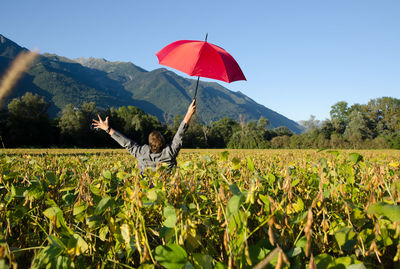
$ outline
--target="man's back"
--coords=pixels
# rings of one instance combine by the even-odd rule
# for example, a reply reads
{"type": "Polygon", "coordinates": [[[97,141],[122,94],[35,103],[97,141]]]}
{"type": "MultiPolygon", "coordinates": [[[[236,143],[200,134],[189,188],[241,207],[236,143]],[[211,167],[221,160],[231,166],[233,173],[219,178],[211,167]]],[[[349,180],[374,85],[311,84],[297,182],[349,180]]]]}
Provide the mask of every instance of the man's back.
{"type": "Polygon", "coordinates": [[[122,134],[115,130],[111,136],[115,140],[138,160],[138,167],[142,172],[147,166],[155,170],[159,163],[166,163],[169,169],[177,165],[176,158],[178,154],[183,142],[183,138],[184,134],[188,127],[186,123],[182,122],[179,127],[177,132],[174,137],[171,143],[166,145],[161,152],[157,153],[152,153],[148,144],[140,145],[134,141],[126,137],[122,134]]]}

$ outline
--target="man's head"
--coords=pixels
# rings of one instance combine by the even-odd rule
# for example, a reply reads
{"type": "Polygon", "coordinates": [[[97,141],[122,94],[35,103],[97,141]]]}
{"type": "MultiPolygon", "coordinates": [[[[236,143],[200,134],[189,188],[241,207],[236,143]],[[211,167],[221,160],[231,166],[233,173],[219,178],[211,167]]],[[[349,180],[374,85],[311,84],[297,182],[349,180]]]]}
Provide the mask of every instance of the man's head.
{"type": "Polygon", "coordinates": [[[148,137],[150,149],[152,153],[160,153],[162,150],[164,146],[165,140],[162,134],[158,131],[152,131],[149,135],[149,137],[148,137]]]}

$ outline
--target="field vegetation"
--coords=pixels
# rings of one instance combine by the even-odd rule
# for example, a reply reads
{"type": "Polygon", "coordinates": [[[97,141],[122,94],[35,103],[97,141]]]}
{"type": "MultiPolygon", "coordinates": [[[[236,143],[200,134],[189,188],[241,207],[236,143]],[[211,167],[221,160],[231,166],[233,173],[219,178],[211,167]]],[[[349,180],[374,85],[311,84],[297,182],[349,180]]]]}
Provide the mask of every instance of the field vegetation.
{"type": "Polygon", "coordinates": [[[393,268],[399,267],[400,247],[400,162],[400,152],[395,150],[363,151],[315,150],[182,150],[178,159],[179,168],[168,174],[163,166],[155,172],[147,170],[143,177],[136,167],[135,159],[122,150],[2,149],[0,155],[0,267],[39,268],[264,268],[393,268]]]}

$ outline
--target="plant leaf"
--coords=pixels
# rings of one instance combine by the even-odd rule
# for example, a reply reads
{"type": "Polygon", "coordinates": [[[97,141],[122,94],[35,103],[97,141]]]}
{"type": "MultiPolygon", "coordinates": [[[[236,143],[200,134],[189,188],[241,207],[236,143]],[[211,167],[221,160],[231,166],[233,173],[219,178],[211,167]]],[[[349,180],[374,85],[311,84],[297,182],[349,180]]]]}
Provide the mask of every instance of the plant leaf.
{"type": "Polygon", "coordinates": [[[230,199],[228,203],[227,210],[227,215],[230,216],[236,213],[239,209],[241,205],[244,201],[245,200],[243,195],[233,195],[230,199]]]}
{"type": "Polygon", "coordinates": [[[378,202],[371,205],[369,207],[367,211],[368,214],[372,214],[378,216],[384,216],[394,222],[399,222],[400,220],[400,205],[393,205],[382,202],[378,202]]]}
{"type": "Polygon", "coordinates": [[[177,219],[176,212],[175,208],[174,208],[171,206],[167,206],[164,208],[163,215],[165,217],[164,226],[170,228],[174,228],[177,219]]]}
{"type": "Polygon", "coordinates": [[[185,250],[183,248],[176,244],[167,244],[169,245],[161,246],[163,245],[158,246],[155,250],[155,254],[154,258],[163,266],[168,269],[180,269],[186,264],[187,260],[187,254],[185,250]]]}
{"type": "Polygon", "coordinates": [[[95,214],[100,214],[102,213],[111,206],[112,201],[110,197],[106,197],[102,199],[97,206],[95,210],[95,214]]]}

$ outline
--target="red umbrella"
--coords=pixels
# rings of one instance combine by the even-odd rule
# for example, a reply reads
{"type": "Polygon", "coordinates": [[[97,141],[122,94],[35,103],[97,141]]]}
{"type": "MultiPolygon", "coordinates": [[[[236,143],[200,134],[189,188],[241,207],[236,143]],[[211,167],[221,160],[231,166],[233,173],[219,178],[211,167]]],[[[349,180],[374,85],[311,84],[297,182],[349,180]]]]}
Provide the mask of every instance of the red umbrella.
{"type": "Polygon", "coordinates": [[[220,47],[207,42],[207,35],[205,41],[185,40],[176,41],[168,45],[156,53],[160,64],[168,66],[183,72],[191,76],[198,76],[196,87],[195,96],[196,97],[199,80],[199,77],[203,77],[215,79],[230,83],[231,82],[239,80],[246,80],[246,79],[235,59],[230,54],[220,47]]]}

